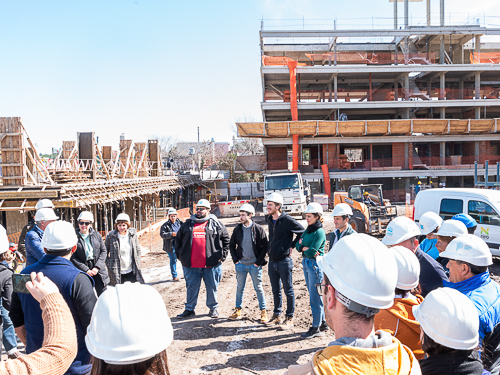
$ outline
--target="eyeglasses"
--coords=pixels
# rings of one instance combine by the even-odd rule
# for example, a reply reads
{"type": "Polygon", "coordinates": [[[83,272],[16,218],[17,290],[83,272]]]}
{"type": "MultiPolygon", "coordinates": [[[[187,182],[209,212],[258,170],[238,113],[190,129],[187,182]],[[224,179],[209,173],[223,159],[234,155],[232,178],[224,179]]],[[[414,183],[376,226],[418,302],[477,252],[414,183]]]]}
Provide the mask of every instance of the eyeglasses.
{"type": "Polygon", "coordinates": [[[88,226],[92,223],[88,222],[79,221],[79,225],[86,226],[88,226]]]}
{"type": "Polygon", "coordinates": [[[328,285],[326,284],[316,283],[318,284],[315,284],[318,295],[322,296],[324,293],[324,292],[328,285]]]}

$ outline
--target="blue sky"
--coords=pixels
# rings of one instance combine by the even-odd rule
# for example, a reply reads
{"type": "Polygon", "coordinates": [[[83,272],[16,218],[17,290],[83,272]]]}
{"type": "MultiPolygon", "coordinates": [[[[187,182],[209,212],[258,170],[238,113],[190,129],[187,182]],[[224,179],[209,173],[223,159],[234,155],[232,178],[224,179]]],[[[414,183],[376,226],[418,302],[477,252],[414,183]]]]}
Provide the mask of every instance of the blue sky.
{"type": "MultiPolygon", "coordinates": [[[[179,140],[196,141],[196,129],[199,125],[201,139],[214,138],[219,141],[230,141],[233,135],[231,126],[236,119],[261,120],[260,102],[261,98],[259,31],[263,18],[265,28],[331,28],[335,18],[339,28],[365,28],[391,26],[393,4],[387,1],[358,0],[344,1],[300,0],[214,1],[118,0],[0,0],[0,43],[2,54],[0,63],[0,116],[20,116],[40,151],[47,152],[52,147],[60,147],[63,140],[76,140],[76,132],[95,131],[101,144],[116,147],[121,133],[138,142],[144,142],[153,135],[174,137],[179,140]]],[[[482,1],[448,0],[446,4],[447,24],[478,17],[489,26],[500,27],[500,6],[498,1],[482,1]]],[[[424,24],[425,2],[410,4],[412,24],[424,24]]],[[[433,24],[438,22],[439,2],[432,0],[433,24]]],[[[399,3],[399,16],[403,17],[403,3],[399,3]]]]}

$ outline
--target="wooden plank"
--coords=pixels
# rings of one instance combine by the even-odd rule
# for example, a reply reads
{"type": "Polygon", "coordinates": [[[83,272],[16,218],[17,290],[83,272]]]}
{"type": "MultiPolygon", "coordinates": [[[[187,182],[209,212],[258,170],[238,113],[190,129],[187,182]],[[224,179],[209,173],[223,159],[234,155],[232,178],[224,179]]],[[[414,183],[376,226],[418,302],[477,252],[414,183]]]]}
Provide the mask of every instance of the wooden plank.
{"type": "Polygon", "coordinates": [[[470,124],[470,133],[485,133],[490,132],[494,128],[495,122],[493,119],[475,120],[471,119],[470,124]]]}
{"type": "Polygon", "coordinates": [[[302,136],[311,135],[316,135],[316,126],[317,122],[315,121],[297,121],[293,122],[290,122],[290,135],[298,135],[302,136]]]}
{"type": "Polygon", "coordinates": [[[468,124],[468,120],[466,119],[451,119],[450,122],[450,134],[461,134],[466,133],[468,124]]]}
{"type": "Polygon", "coordinates": [[[336,121],[319,121],[318,124],[318,135],[329,136],[336,136],[336,121]]]}
{"type": "Polygon", "coordinates": [[[391,129],[390,134],[392,135],[396,134],[397,135],[411,134],[411,120],[391,120],[391,129]]]}
{"type": "Polygon", "coordinates": [[[287,137],[288,135],[288,123],[286,122],[267,122],[266,125],[266,132],[269,136],[274,137],[287,137]]]}
{"type": "Polygon", "coordinates": [[[365,134],[365,121],[339,121],[338,124],[338,131],[340,136],[344,135],[355,136],[361,136],[365,134]]]}
{"type": "Polygon", "coordinates": [[[383,135],[388,134],[389,121],[385,120],[369,120],[371,121],[367,121],[367,135],[383,135]]]}
{"type": "Polygon", "coordinates": [[[413,119],[413,133],[422,133],[426,134],[430,133],[435,134],[442,134],[447,132],[448,124],[448,120],[434,119],[413,119]]]}

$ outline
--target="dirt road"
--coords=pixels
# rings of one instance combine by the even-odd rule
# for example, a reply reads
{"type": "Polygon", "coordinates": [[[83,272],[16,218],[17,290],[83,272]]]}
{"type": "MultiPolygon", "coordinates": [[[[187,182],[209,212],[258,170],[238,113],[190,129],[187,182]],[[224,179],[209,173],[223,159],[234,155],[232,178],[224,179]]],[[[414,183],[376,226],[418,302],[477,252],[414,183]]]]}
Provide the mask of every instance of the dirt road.
{"type": "MultiPolygon", "coordinates": [[[[293,253],[294,266],[293,279],[296,298],[295,327],[290,331],[280,331],[273,327],[268,327],[258,323],[259,313],[257,298],[250,277],[248,277],[244,295],[243,312],[244,319],[237,321],[230,321],[226,318],[231,314],[235,306],[236,275],[230,255],[223,265],[223,278],[219,288],[218,295],[220,319],[212,319],[207,316],[206,295],[203,282],[194,319],[178,320],[174,317],[183,311],[186,294],[184,279],[176,283],[171,281],[168,255],[162,251],[162,242],[157,231],[153,237],[151,253],[143,257],[145,279],[159,291],[164,298],[174,329],[174,341],[169,348],[169,361],[174,373],[181,374],[258,374],[267,375],[282,374],[289,365],[308,362],[311,358],[314,352],[328,345],[334,338],[334,334],[330,331],[321,337],[302,341],[299,336],[309,328],[312,322],[309,304],[309,295],[305,285],[300,256],[297,251],[293,253]]],[[[268,314],[272,314],[273,300],[266,265],[263,275],[268,314]]],[[[500,260],[496,259],[490,269],[493,279],[500,282],[500,260]]],[[[230,235],[238,222],[238,218],[220,219],[227,227],[230,235]]],[[[325,224],[327,235],[333,230],[333,222],[329,216],[325,224]]],[[[145,246],[150,247],[151,236],[146,236],[143,240],[145,246]]],[[[265,218],[256,216],[256,221],[263,224],[265,218]]],[[[182,268],[178,262],[178,270],[182,272],[182,268]]],[[[284,310],[287,306],[284,298],[284,310]]],[[[299,221],[305,226],[305,221],[299,221]]]]}

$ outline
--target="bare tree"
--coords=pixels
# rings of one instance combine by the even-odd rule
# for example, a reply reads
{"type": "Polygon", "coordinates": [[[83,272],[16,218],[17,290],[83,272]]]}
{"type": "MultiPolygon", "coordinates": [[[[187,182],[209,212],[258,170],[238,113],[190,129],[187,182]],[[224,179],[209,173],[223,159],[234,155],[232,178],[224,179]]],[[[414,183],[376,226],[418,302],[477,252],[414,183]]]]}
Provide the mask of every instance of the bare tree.
{"type": "Polygon", "coordinates": [[[249,155],[262,154],[264,151],[262,140],[259,138],[238,137],[237,122],[256,122],[255,118],[251,116],[240,116],[236,118],[235,122],[232,126],[233,134],[233,151],[238,155],[249,155]]]}

